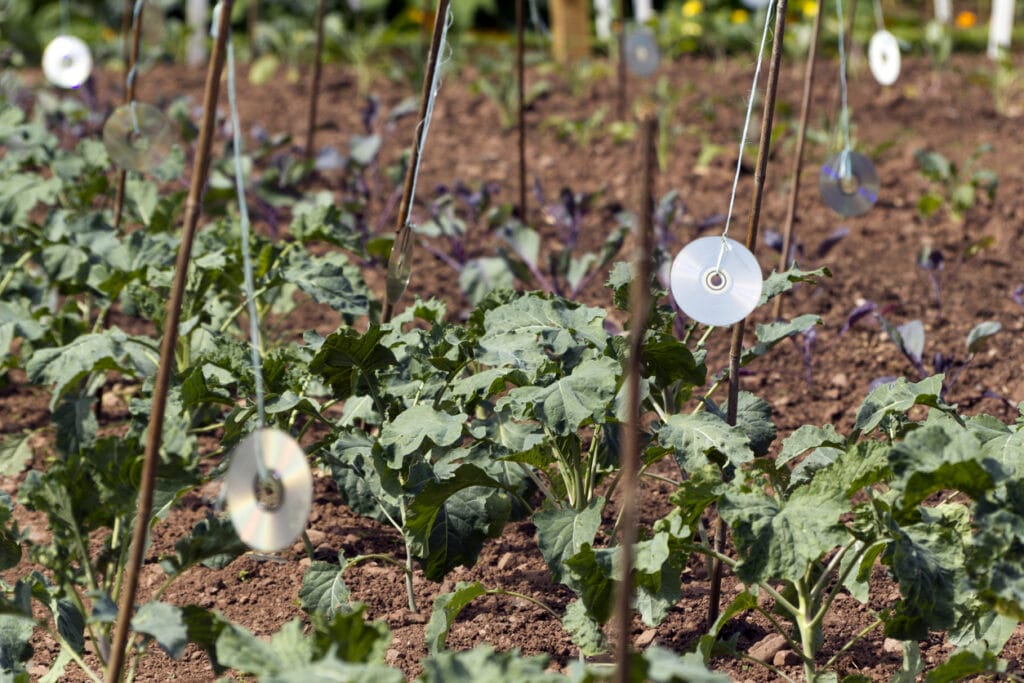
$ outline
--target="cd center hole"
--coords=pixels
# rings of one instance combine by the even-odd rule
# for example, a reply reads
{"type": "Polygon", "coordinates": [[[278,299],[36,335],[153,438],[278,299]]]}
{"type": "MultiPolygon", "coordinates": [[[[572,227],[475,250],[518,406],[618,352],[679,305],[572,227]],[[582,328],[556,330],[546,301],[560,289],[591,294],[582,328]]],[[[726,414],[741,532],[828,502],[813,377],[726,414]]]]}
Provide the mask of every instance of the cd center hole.
{"type": "Polygon", "coordinates": [[[713,268],[705,277],[705,282],[708,288],[714,291],[719,291],[725,288],[728,282],[727,278],[723,272],[713,268]]]}
{"type": "Polygon", "coordinates": [[[269,473],[267,477],[261,479],[257,477],[254,482],[254,490],[257,503],[261,509],[271,511],[278,509],[283,504],[284,493],[284,489],[280,479],[275,473],[269,473]]]}
{"type": "Polygon", "coordinates": [[[64,55],[61,60],[61,66],[66,69],[73,67],[75,63],[75,58],[71,55],[64,55]]]}
{"type": "Polygon", "coordinates": [[[857,191],[859,184],[856,177],[852,175],[840,175],[838,185],[840,190],[845,194],[852,194],[857,191]]]}

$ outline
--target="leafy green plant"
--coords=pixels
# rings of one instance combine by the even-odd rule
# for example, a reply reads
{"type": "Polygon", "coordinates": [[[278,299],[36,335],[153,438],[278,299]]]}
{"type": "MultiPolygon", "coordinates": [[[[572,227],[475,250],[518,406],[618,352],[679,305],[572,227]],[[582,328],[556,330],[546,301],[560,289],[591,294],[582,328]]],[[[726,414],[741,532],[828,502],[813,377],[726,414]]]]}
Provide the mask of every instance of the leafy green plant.
{"type": "Polygon", "coordinates": [[[991,145],[980,145],[971,155],[961,169],[953,162],[938,152],[930,150],[919,150],[915,155],[921,174],[933,183],[933,189],[922,196],[917,205],[919,213],[925,217],[930,217],[941,208],[945,207],[950,217],[957,222],[962,222],[967,214],[979,200],[979,193],[990,203],[994,200],[998,185],[998,176],[995,171],[976,165],[982,156],[992,150],[991,145]]]}
{"type": "Polygon", "coordinates": [[[608,111],[606,106],[602,106],[583,118],[576,119],[560,115],[553,115],[546,118],[541,127],[553,130],[559,139],[570,142],[581,148],[589,147],[597,135],[601,134],[605,131],[604,124],[608,111]]]}

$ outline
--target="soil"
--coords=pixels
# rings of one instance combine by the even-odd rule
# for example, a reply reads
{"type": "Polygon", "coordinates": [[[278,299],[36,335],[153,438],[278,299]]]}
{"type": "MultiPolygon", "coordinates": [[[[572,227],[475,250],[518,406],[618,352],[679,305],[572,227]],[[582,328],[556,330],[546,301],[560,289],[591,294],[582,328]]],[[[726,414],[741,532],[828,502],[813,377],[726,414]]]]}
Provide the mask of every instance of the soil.
{"type": "MultiPolygon", "coordinates": [[[[872,380],[885,376],[918,376],[870,316],[840,334],[853,307],[873,300],[894,324],[921,319],[927,334],[925,365],[935,352],[966,357],[965,336],[979,321],[998,320],[1004,328],[963,373],[947,397],[968,412],[988,412],[1008,421],[1024,397],[1024,310],[1011,296],[1024,278],[1019,255],[1024,243],[1024,169],[1019,162],[1020,120],[997,112],[992,90],[982,81],[994,68],[984,57],[958,55],[942,69],[920,58],[905,57],[900,81],[889,89],[875,85],[862,59],[852,64],[850,98],[855,144],[872,158],[881,179],[881,199],[864,217],[843,219],[822,204],[815,186],[837,100],[837,62],[821,59],[795,228],[803,267],[827,266],[834,274],[816,286],[803,286],[786,300],[786,313],[817,313],[823,318],[809,368],[796,345],[781,345],[768,361],[751,364],[742,385],[771,402],[782,437],[801,425],[833,423],[847,429],[872,380]],[[999,173],[997,200],[981,200],[957,223],[944,209],[927,218],[918,213],[917,200],[934,186],[918,172],[915,151],[936,149],[966,170],[966,160],[982,143],[993,146],[978,163],[999,173]],[[923,248],[941,250],[945,267],[932,273],[916,265],[923,248]],[[824,256],[815,256],[819,243],[841,226],[850,234],[824,256]],[[931,273],[940,282],[941,302],[935,297],[931,273]]],[[[698,235],[726,211],[752,68],[747,59],[687,58],[664,66],[660,75],[679,98],[666,130],[668,141],[656,195],[677,189],[686,205],[685,218],[674,227],[675,250],[698,235]],[[703,146],[714,144],[724,150],[705,164],[697,164],[703,146]]],[[[362,564],[345,574],[354,599],[367,604],[369,618],[386,620],[394,636],[386,658],[413,678],[425,653],[423,630],[433,597],[466,579],[539,597],[557,610],[570,600],[570,591],[552,582],[528,522],[519,522],[486,546],[476,567],[455,570],[439,585],[416,575],[414,585],[421,613],[409,611],[399,572],[386,565],[362,564]]],[[[636,143],[616,143],[605,128],[585,147],[555,135],[553,116],[582,121],[604,107],[612,121],[617,96],[612,76],[583,83],[579,94],[561,74],[531,69],[529,81],[549,80],[553,87],[528,112],[528,171],[550,199],[564,186],[578,192],[602,192],[598,205],[636,207],[639,154],[636,143]]],[[[430,196],[437,184],[497,182],[503,202],[517,197],[516,134],[499,126],[497,105],[472,89],[477,69],[470,65],[444,79],[425,154],[419,196],[430,196]]],[[[299,544],[272,557],[246,555],[221,571],[194,569],[164,596],[168,602],[212,607],[261,636],[276,632],[284,622],[302,616],[296,597],[308,558],[299,544]]],[[[577,653],[559,623],[539,608],[510,598],[491,597],[467,607],[450,634],[449,646],[464,649],[482,642],[550,656],[553,668],[564,667],[577,653]]],[[[336,560],[338,554],[403,553],[398,534],[351,512],[341,502],[328,474],[316,477],[314,508],[308,526],[318,559],[336,560]]],[[[760,230],[781,230],[789,194],[803,71],[802,61],[787,58],[782,69],[776,127],[780,133],[769,165],[760,230]]],[[[247,134],[255,127],[304,140],[308,84],[280,78],[258,86],[240,80],[240,112],[247,134]]],[[[331,145],[347,154],[349,136],[363,132],[359,111],[366,101],[351,70],[328,65],[324,73],[317,146],[331,145]]],[[[708,597],[703,564],[691,563],[684,576],[684,598],[656,630],[633,626],[637,641],[684,651],[703,633],[708,597]]],[[[163,574],[156,561],[212,507],[217,491],[211,486],[188,495],[182,507],[156,527],[141,583],[142,601],[158,587],[163,574]]],[[[12,372],[13,381],[0,391],[0,436],[48,425],[48,395],[12,372]]],[[[139,76],[139,99],[163,106],[181,95],[199,107],[205,71],[159,64],[139,76]]],[[[465,309],[456,273],[422,249],[417,253],[410,294],[444,299],[453,317],[465,309]]],[[[838,672],[887,681],[900,664],[877,629],[839,659],[838,672]]],[[[153,647],[139,669],[140,680],[206,680],[215,677],[206,655],[192,648],[177,662],[153,647]]],[[[869,622],[867,609],[845,596],[826,625],[824,654],[869,622]]],[[[309,328],[332,331],[338,319],[314,306],[302,306],[287,319],[293,334],[309,328]]],[[[382,117],[420,89],[416,84],[380,81],[370,89],[380,102],[382,117]]],[[[759,618],[744,614],[727,629],[742,650],[750,649],[770,632],[759,618]]],[[[384,130],[383,164],[392,163],[412,138],[411,116],[384,130]]],[[[732,236],[745,231],[753,184],[749,160],[739,186],[732,236]]],[[[101,72],[96,76],[96,102],[109,109],[120,100],[120,74],[101,72]]],[[[743,682],[773,680],[763,669],[724,658],[714,666],[743,682]]],[[[655,484],[643,488],[643,516],[648,521],[667,510],[665,485],[655,484]]],[[[1024,631],[1020,627],[1003,654],[1014,672],[1023,673],[1024,631]]],[[[920,644],[929,666],[943,661],[952,647],[938,635],[920,644]]],[[[608,223],[596,211],[584,231],[584,247],[596,248],[608,223]]],[[[871,607],[877,610],[898,595],[880,572],[871,607]]],[[[580,296],[588,303],[608,306],[610,296],[597,282],[580,296]]],[[[709,368],[726,364],[725,334],[713,340],[709,368]]],[[[40,637],[35,644],[37,667],[55,655],[54,643],[40,637]]],[[[767,273],[779,258],[761,239],[755,251],[767,273]]],[[[470,243],[475,254],[493,251],[495,239],[481,232],[470,243]]],[[[629,95],[634,102],[648,98],[654,83],[632,81],[629,95]]],[[[44,522],[18,507],[19,521],[45,532],[44,522]]],[[[532,224],[544,225],[544,216],[532,194],[528,215],[532,224]]],[[[327,172],[308,188],[336,189],[337,180],[327,172]]],[[[40,436],[34,465],[45,466],[47,440],[40,436]]],[[[2,482],[15,497],[23,476],[2,482]]],[[[383,295],[380,273],[367,273],[371,285],[383,295]]],[[[736,580],[726,577],[726,599],[738,590],[736,580]]],[[[787,674],[800,679],[799,667],[782,665],[787,674]]],[[[377,193],[380,211],[392,189],[377,193]]],[[[385,214],[379,224],[390,230],[394,219],[385,214]]],[[[753,322],[766,322],[770,313],[758,311],[753,322]]]]}

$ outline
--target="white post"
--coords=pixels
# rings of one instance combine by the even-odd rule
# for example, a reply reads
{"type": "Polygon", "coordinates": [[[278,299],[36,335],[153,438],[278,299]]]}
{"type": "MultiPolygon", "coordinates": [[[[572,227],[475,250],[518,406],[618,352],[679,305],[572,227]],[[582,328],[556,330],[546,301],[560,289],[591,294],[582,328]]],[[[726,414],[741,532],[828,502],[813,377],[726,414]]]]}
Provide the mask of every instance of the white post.
{"type": "Polygon", "coordinates": [[[188,0],[185,11],[186,15],[186,23],[190,32],[186,48],[186,63],[190,66],[199,66],[206,62],[207,58],[206,51],[206,43],[209,32],[208,18],[209,14],[209,0],[188,0]]]}
{"type": "Polygon", "coordinates": [[[939,22],[947,24],[952,20],[952,0],[934,0],[935,14],[935,19],[939,22]]]}
{"type": "Polygon", "coordinates": [[[612,35],[611,29],[613,17],[612,4],[612,0],[594,0],[595,16],[595,29],[596,37],[601,41],[607,41],[611,39],[612,35]]]}
{"type": "Polygon", "coordinates": [[[633,5],[635,14],[635,18],[638,23],[643,24],[651,20],[654,15],[653,5],[652,0],[634,0],[633,5]]]}
{"type": "Polygon", "coordinates": [[[1008,49],[1010,45],[1014,14],[1015,0],[993,0],[988,48],[988,55],[990,59],[998,58],[1000,51],[1008,49]]]}

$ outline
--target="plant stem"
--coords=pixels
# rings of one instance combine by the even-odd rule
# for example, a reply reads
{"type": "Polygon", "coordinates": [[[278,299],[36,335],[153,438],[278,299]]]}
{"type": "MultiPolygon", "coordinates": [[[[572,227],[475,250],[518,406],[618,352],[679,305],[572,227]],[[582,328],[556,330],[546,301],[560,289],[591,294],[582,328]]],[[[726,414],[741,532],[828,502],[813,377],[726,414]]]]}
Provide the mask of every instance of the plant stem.
{"type": "MultiPolygon", "coordinates": [[[[746,249],[753,251],[756,245],[772,131],[785,30],[788,0],[777,0],[774,36],[765,96],[757,162],[754,179],[754,190],[746,240],[746,249]]],[[[744,319],[733,325],[729,354],[730,365],[729,378],[729,401],[727,415],[727,423],[735,426],[738,406],[740,360],[744,330],[744,319]]],[[[709,604],[708,619],[709,624],[716,620],[719,607],[717,601],[720,596],[721,577],[721,564],[714,563],[711,579],[711,600],[709,604]]],[[[724,523],[718,522],[720,534],[716,534],[716,544],[724,541],[724,523]]]]}
{"type": "Polygon", "coordinates": [[[561,502],[553,493],[551,490],[533,470],[531,467],[524,463],[520,462],[518,464],[529,477],[548,500],[558,507],[562,507],[561,502]]]}
{"type": "Polygon", "coordinates": [[[874,621],[856,634],[833,655],[826,663],[824,668],[828,669],[832,667],[844,653],[848,650],[861,639],[877,627],[883,624],[882,617],[877,617],[874,621]]]}
{"type": "Polygon", "coordinates": [[[404,496],[400,502],[400,508],[403,521],[402,537],[405,546],[406,560],[405,568],[406,566],[405,582],[407,593],[409,610],[413,613],[418,613],[415,597],[413,590],[413,557],[411,547],[411,543],[407,535],[404,531],[404,525],[407,515],[407,504],[404,496]]]}
{"type": "Polygon", "coordinates": [[[779,679],[787,681],[789,683],[795,683],[795,680],[780,669],[772,664],[755,658],[746,653],[738,653],[739,659],[764,667],[775,674],[779,679]]]}
{"type": "MultiPolygon", "coordinates": [[[[793,238],[793,228],[796,216],[796,210],[800,191],[806,133],[809,117],[814,80],[817,46],[819,39],[823,12],[819,11],[815,14],[806,64],[800,117],[794,159],[794,167],[792,183],[783,230],[783,243],[779,261],[779,272],[783,272],[787,269],[793,238]]],[[[773,319],[777,320],[782,317],[783,295],[775,298],[773,313],[773,319]]]]}
{"type": "Polygon", "coordinates": [[[316,34],[314,54],[314,61],[308,118],[307,133],[305,147],[305,155],[307,162],[315,157],[314,142],[317,119],[317,110],[320,91],[324,29],[324,21],[326,10],[326,0],[319,0],[316,18],[316,34]]]}
{"type": "Polygon", "coordinates": [[[20,272],[21,268],[30,260],[34,252],[30,250],[24,252],[4,275],[0,283],[0,295],[4,294],[3,293],[13,280],[16,273],[20,272]]]}
{"type": "Polygon", "coordinates": [[[554,618],[560,621],[562,617],[557,612],[545,603],[540,600],[528,595],[515,591],[499,588],[486,591],[486,595],[504,595],[524,600],[539,607],[544,610],[554,618]]]}
{"type": "Polygon", "coordinates": [[[94,683],[102,683],[102,679],[88,666],[84,660],[64,638],[59,632],[55,631],[45,624],[40,624],[50,637],[61,646],[62,650],[67,650],[71,658],[80,668],[87,677],[94,683]]]}
{"type": "Polygon", "coordinates": [[[152,401],[151,413],[129,560],[119,606],[106,681],[112,683],[120,681],[141,566],[144,559],[147,535],[151,514],[164,420],[178,335],[178,328],[192,247],[201,209],[201,199],[206,179],[214,131],[216,105],[224,59],[233,0],[222,0],[217,37],[208,68],[203,107],[203,115],[189,194],[186,201],[183,230],[176,263],[175,276],[167,306],[164,335],[161,347],[161,361],[158,367],[152,401]]]}
{"type": "Polygon", "coordinates": [[[797,626],[799,630],[805,678],[808,683],[814,683],[818,680],[815,666],[814,633],[816,625],[810,613],[813,609],[813,599],[804,579],[800,579],[796,584],[799,606],[799,611],[795,614],[797,626]]]}

